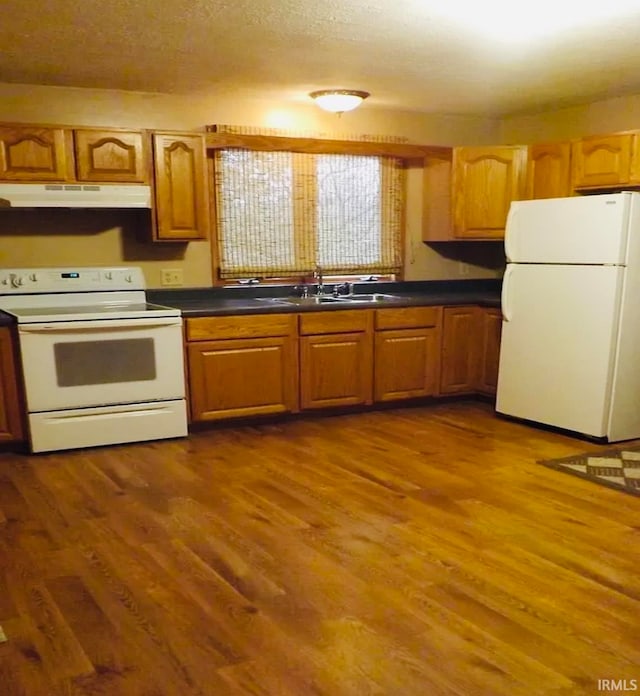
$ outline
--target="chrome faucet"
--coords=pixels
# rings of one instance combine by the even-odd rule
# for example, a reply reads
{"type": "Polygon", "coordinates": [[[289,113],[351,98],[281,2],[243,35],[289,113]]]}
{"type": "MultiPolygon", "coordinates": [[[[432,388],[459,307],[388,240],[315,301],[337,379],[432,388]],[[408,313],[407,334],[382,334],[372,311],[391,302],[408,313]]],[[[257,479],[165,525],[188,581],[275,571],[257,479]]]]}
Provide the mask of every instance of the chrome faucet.
{"type": "Polygon", "coordinates": [[[313,278],[317,281],[316,295],[323,295],[324,293],[323,275],[321,267],[318,264],[315,269],[313,274],[313,278]]]}
{"type": "Polygon", "coordinates": [[[345,283],[335,285],[333,291],[333,295],[338,298],[340,295],[353,296],[353,283],[349,282],[343,282],[345,283]]]}

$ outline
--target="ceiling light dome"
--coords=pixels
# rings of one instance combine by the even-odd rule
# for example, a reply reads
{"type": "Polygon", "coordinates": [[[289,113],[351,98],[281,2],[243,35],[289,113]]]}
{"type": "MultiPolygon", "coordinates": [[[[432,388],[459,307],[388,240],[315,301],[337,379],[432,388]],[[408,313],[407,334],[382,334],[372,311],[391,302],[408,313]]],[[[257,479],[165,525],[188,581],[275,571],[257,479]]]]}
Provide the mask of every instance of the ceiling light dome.
{"type": "Polygon", "coordinates": [[[353,90],[331,89],[329,90],[321,90],[312,92],[308,95],[324,110],[336,113],[340,113],[352,110],[359,106],[363,100],[371,95],[365,91],[353,90]]]}

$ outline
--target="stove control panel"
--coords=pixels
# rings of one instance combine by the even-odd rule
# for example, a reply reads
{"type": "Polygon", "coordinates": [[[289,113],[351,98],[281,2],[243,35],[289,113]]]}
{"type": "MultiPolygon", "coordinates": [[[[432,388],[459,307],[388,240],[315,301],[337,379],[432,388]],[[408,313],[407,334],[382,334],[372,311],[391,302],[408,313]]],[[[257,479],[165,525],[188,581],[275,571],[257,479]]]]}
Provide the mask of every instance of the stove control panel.
{"type": "Polygon", "coordinates": [[[0,295],[53,293],[137,290],[145,290],[145,281],[141,267],[66,267],[64,268],[26,268],[4,269],[0,270],[0,295]]]}

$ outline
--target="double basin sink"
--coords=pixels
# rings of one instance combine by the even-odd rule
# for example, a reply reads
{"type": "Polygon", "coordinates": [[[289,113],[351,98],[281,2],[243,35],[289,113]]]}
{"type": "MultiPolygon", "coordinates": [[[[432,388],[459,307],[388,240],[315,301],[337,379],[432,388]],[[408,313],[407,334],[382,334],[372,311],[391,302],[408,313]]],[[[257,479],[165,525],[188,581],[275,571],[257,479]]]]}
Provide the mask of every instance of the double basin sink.
{"type": "Polygon", "coordinates": [[[383,303],[388,302],[401,301],[406,299],[400,296],[377,293],[371,294],[358,294],[338,296],[330,295],[312,295],[305,297],[297,297],[261,298],[262,301],[276,303],[283,303],[301,306],[328,304],[344,304],[383,303]]]}

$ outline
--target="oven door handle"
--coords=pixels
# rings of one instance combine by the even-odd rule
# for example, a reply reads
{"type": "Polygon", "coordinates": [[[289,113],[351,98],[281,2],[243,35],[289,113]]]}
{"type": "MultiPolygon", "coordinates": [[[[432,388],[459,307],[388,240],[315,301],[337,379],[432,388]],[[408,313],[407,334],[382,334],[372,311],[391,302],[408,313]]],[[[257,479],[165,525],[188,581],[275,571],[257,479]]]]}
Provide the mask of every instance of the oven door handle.
{"type": "Polygon", "coordinates": [[[63,333],[73,333],[78,334],[90,332],[106,332],[120,330],[147,330],[156,328],[179,327],[183,324],[180,316],[175,318],[155,319],[147,318],[116,320],[84,320],[28,324],[18,324],[18,334],[63,333]]]}

